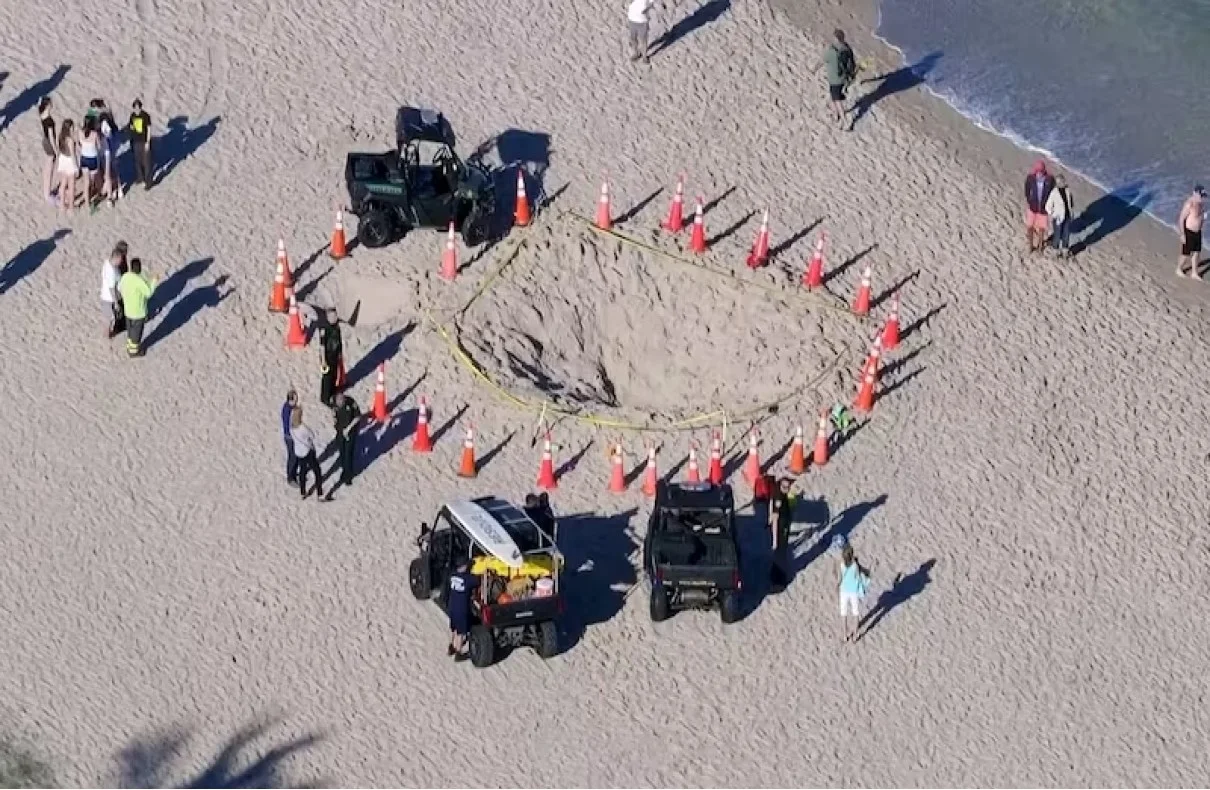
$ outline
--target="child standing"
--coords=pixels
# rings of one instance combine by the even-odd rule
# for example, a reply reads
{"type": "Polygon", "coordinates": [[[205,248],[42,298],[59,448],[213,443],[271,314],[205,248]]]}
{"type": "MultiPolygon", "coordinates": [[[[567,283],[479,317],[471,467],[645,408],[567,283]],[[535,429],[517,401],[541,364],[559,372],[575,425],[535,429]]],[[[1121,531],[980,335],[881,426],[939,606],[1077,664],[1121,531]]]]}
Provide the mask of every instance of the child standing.
{"type": "Polygon", "coordinates": [[[56,167],[59,183],[58,193],[60,206],[63,211],[69,211],[74,208],[76,195],[76,181],[79,170],[78,151],[74,125],[70,119],[64,119],[58,135],[56,167]]]}
{"type": "Polygon", "coordinates": [[[43,190],[45,199],[53,204],[54,177],[56,170],[57,154],[56,124],[51,114],[52,108],[52,100],[48,97],[43,97],[38,104],[42,137],[42,147],[47,158],[44,166],[43,190]]]}
{"type": "Polygon", "coordinates": [[[869,575],[861,566],[851,545],[845,542],[841,552],[841,560],[838,577],[838,586],[843,642],[854,641],[861,616],[861,603],[869,590],[869,575]]]}

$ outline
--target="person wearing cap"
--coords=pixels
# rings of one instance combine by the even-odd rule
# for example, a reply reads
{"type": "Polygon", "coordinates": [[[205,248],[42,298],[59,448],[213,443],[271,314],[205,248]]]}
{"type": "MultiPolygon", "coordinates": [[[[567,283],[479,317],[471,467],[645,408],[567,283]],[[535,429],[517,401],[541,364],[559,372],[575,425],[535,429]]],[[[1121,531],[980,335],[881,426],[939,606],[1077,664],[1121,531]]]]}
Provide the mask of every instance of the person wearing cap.
{"type": "Polygon", "coordinates": [[[121,278],[126,271],[128,247],[126,241],[119,241],[103,262],[102,267],[102,281],[100,295],[103,307],[107,314],[106,338],[111,339],[126,329],[125,318],[122,301],[118,287],[121,278]]]}
{"type": "Polygon", "coordinates": [[[135,99],[126,129],[130,139],[133,156],[135,163],[136,181],[142,181],[145,189],[149,190],[152,185],[152,157],[150,136],[151,118],[144,110],[141,100],[135,99]]]}
{"type": "Polygon", "coordinates": [[[790,582],[792,572],[790,554],[790,533],[793,520],[793,507],[791,499],[792,478],[784,477],[779,480],[769,499],[768,516],[772,552],[771,585],[775,591],[783,590],[790,582]]]}
{"type": "Polygon", "coordinates": [[[1196,185],[1192,193],[1184,203],[1177,224],[1181,245],[1176,272],[1178,277],[1184,277],[1184,267],[1187,259],[1189,270],[1189,276],[1196,280],[1202,280],[1200,272],[1200,256],[1202,248],[1202,231],[1205,215],[1205,190],[1202,185],[1196,185]]]}
{"type": "Polygon", "coordinates": [[[1031,253],[1040,252],[1045,246],[1049,231],[1049,218],[1046,207],[1055,183],[1053,177],[1048,173],[1045,162],[1038,160],[1025,180],[1026,218],[1027,241],[1031,253]]]}
{"type": "Polygon", "coordinates": [[[470,563],[468,558],[464,556],[458,559],[456,572],[450,576],[447,603],[447,611],[450,628],[450,641],[446,653],[457,661],[465,660],[468,656],[467,649],[467,641],[472,625],[471,601],[480,579],[470,572],[470,563]]]}
{"type": "Polygon", "coordinates": [[[297,478],[296,473],[297,459],[291,434],[291,420],[293,412],[298,404],[298,397],[295,389],[290,388],[282,405],[280,415],[283,438],[286,449],[286,478],[288,484],[295,485],[297,478]]]}

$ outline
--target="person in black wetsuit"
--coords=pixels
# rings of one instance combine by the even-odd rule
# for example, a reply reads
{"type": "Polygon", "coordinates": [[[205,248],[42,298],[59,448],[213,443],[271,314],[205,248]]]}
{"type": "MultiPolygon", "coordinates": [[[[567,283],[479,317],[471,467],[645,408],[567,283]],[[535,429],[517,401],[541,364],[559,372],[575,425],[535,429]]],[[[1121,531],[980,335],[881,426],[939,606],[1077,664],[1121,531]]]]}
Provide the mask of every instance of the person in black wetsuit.
{"type": "Polygon", "coordinates": [[[327,320],[320,330],[321,366],[320,401],[330,408],[335,408],[335,396],[342,382],[339,379],[343,366],[343,344],[338,316],[334,310],[329,310],[326,315],[327,320]]]}
{"type": "Polygon", "coordinates": [[[451,634],[447,654],[454,657],[457,662],[468,658],[467,641],[471,628],[471,598],[479,583],[479,579],[469,572],[469,561],[464,557],[458,560],[457,572],[451,575],[449,582],[449,591],[447,605],[451,634]]]}

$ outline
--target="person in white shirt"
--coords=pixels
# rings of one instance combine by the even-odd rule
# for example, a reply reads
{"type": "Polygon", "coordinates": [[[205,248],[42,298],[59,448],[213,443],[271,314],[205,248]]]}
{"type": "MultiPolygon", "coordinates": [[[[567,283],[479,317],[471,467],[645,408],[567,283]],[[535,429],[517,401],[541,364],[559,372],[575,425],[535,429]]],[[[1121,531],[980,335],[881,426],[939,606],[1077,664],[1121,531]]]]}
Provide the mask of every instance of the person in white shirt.
{"type": "Polygon", "coordinates": [[[323,474],[317,458],[315,434],[303,422],[303,408],[299,405],[292,410],[290,418],[290,433],[294,446],[296,460],[295,473],[303,500],[308,496],[307,480],[309,471],[314,474],[317,501],[323,498],[323,474]]]}
{"type": "Polygon", "coordinates": [[[1055,185],[1047,199],[1045,208],[1052,224],[1052,245],[1060,257],[1066,258],[1070,256],[1069,242],[1071,225],[1074,218],[1074,204],[1064,176],[1060,174],[1055,176],[1055,185]]]}
{"type": "Polygon", "coordinates": [[[644,63],[649,63],[648,44],[649,22],[648,15],[654,4],[654,0],[630,0],[627,13],[630,54],[631,61],[638,61],[641,57],[644,63]]]}
{"type": "Polygon", "coordinates": [[[125,330],[125,318],[120,294],[117,287],[121,276],[126,270],[128,247],[126,241],[119,241],[102,265],[100,298],[104,309],[108,312],[106,338],[111,339],[125,330]]]}

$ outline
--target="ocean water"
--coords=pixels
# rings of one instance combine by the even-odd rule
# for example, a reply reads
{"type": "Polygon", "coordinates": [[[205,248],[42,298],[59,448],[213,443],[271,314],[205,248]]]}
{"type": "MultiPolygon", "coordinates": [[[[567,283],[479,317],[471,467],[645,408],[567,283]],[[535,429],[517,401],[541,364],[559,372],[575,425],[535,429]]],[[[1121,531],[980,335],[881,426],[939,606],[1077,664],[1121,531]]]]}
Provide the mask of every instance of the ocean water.
{"type": "Polygon", "coordinates": [[[1043,151],[1165,224],[1174,225],[1181,205],[1195,183],[1210,183],[1210,0],[881,0],[878,36],[901,52],[912,73],[899,81],[906,87],[919,81],[973,121],[1022,145],[1043,151]]]}

